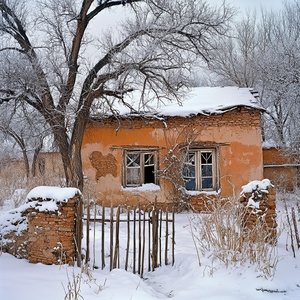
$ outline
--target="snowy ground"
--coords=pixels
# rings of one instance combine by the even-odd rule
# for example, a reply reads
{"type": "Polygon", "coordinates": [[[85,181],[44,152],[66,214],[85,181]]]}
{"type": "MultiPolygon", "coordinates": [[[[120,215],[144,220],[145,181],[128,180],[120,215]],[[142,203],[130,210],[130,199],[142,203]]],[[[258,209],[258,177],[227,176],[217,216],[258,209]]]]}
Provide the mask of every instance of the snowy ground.
{"type": "MultiPolygon", "coordinates": [[[[159,267],[155,272],[145,273],[143,280],[137,275],[117,268],[111,272],[106,267],[104,270],[94,269],[89,276],[82,274],[79,268],[75,267],[35,264],[30,264],[25,260],[20,260],[3,252],[0,257],[0,299],[11,300],[42,300],[76,299],[69,297],[65,297],[68,284],[74,284],[79,290],[80,299],[113,299],[117,300],[138,299],[143,300],[172,298],[176,300],[197,299],[213,300],[228,299],[261,299],[265,300],[272,299],[300,299],[300,250],[296,250],[296,258],[294,258],[291,251],[286,251],[287,234],[282,234],[278,246],[278,256],[279,260],[274,278],[267,280],[254,271],[254,267],[249,265],[237,268],[226,268],[217,263],[212,264],[209,258],[201,257],[201,266],[199,266],[198,259],[190,231],[188,214],[181,214],[176,216],[176,232],[175,265],[159,267]]],[[[285,213],[279,203],[279,213],[285,213]]]]}

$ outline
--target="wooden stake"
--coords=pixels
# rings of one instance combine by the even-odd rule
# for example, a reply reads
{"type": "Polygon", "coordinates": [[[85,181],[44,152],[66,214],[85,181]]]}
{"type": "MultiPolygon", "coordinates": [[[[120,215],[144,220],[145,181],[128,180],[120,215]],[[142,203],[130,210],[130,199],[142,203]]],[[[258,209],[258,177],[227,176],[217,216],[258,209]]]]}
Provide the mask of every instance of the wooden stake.
{"type": "Polygon", "coordinates": [[[144,265],[145,254],[146,234],[146,210],[144,206],[144,210],[143,225],[143,233],[142,250],[142,256],[141,261],[142,263],[140,277],[141,275],[141,279],[143,277],[144,265]]]}
{"type": "Polygon", "coordinates": [[[172,266],[174,266],[175,260],[175,212],[173,207],[172,212],[172,266]]]}
{"type": "Polygon", "coordinates": [[[138,241],[139,239],[138,246],[138,274],[141,274],[141,250],[142,246],[141,229],[141,213],[140,206],[138,206],[139,213],[138,214],[138,241]]]}
{"type": "Polygon", "coordinates": [[[102,213],[101,228],[102,232],[101,233],[101,241],[102,239],[101,248],[101,255],[102,269],[104,269],[105,265],[105,210],[104,201],[102,204],[102,213]]]}
{"type": "Polygon", "coordinates": [[[115,246],[114,257],[113,264],[113,268],[117,268],[117,263],[119,260],[119,236],[120,214],[120,207],[119,205],[117,209],[116,220],[116,229],[115,246]]]}
{"type": "Polygon", "coordinates": [[[86,230],[86,251],[85,264],[89,264],[88,263],[90,259],[90,249],[89,240],[90,240],[89,236],[90,220],[90,204],[89,199],[88,197],[87,206],[87,213],[86,230]]]}
{"type": "Polygon", "coordinates": [[[166,233],[165,244],[165,265],[168,265],[168,233],[169,235],[168,230],[169,232],[168,225],[168,214],[169,216],[168,207],[166,210],[166,228],[165,235],[166,233]]]}
{"type": "Polygon", "coordinates": [[[128,268],[129,251],[130,247],[130,210],[128,206],[127,209],[127,247],[126,252],[125,267],[126,272],[128,268]]]}
{"type": "Polygon", "coordinates": [[[133,272],[135,275],[136,271],[136,207],[134,208],[134,212],[133,229],[133,272]]]}
{"type": "Polygon", "coordinates": [[[297,224],[295,212],[294,207],[292,207],[292,218],[295,231],[295,235],[298,248],[299,250],[300,246],[300,241],[298,229],[297,224]]]}
{"type": "Polygon", "coordinates": [[[152,245],[151,240],[151,229],[152,217],[150,209],[148,212],[148,272],[152,271],[151,270],[151,243],[152,245]]]}
{"type": "Polygon", "coordinates": [[[113,230],[114,232],[113,223],[113,206],[111,203],[110,219],[110,271],[112,270],[113,266],[113,230]]]}

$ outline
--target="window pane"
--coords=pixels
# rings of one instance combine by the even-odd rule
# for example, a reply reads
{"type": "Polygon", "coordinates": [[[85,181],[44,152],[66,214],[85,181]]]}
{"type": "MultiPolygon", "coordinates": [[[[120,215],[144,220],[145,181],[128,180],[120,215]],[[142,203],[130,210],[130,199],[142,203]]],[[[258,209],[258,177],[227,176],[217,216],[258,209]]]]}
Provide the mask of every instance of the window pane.
{"type": "Polygon", "coordinates": [[[202,172],[202,176],[205,177],[211,177],[213,175],[212,172],[212,165],[202,165],[201,167],[202,171],[200,172],[202,172]]]}
{"type": "Polygon", "coordinates": [[[188,181],[187,179],[185,186],[186,186],[186,190],[196,190],[196,188],[195,179],[189,179],[188,181]]]}
{"type": "Polygon", "coordinates": [[[212,152],[202,152],[201,155],[201,164],[212,164],[212,152]]]}
{"type": "Polygon", "coordinates": [[[144,157],[144,165],[146,166],[150,166],[154,165],[154,154],[145,154],[144,157]]]}
{"type": "Polygon", "coordinates": [[[145,166],[144,169],[144,181],[145,185],[147,183],[155,183],[155,177],[154,170],[154,166],[145,166]]]}
{"type": "Polygon", "coordinates": [[[183,171],[183,176],[186,178],[195,178],[195,166],[191,165],[185,165],[183,171]]]}
{"type": "Polygon", "coordinates": [[[188,153],[187,157],[186,158],[186,164],[193,165],[195,165],[195,153],[188,153]]]}
{"type": "Polygon", "coordinates": [[[132,153],[128,153],[127,156],[126,163],[127,167],[135,167],[140,166],[140,154],[132,153]]]}
{"type": "Polygon", "coordinates": [[[202,189],[208,189],[213,188],[213,179],[211,178],[202,178],[202,189]]]}
{"type": "Polygon", "coordinates": [[[127,168],[127,172],[126,176],[127,180],[126,184],[129,185],[140,185],[140,168],[127,168]]]}

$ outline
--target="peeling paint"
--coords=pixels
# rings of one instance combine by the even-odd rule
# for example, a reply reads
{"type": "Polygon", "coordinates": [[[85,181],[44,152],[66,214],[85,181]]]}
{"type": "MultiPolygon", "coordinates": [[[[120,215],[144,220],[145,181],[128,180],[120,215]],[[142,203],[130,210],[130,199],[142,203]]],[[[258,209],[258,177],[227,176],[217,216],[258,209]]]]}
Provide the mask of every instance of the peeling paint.
{"type": "Polygon", "coordinates": [[[109,154],[105,156],[99,151],[93,151],[89,157],[90,160],[92,165],[96,170],[96,178],[94,178],[98,181],[100,177],[104,177],[110,173],[113,177],[117,177],[117,161],[115,157],[111,154],[109,152],[109,154]]]}

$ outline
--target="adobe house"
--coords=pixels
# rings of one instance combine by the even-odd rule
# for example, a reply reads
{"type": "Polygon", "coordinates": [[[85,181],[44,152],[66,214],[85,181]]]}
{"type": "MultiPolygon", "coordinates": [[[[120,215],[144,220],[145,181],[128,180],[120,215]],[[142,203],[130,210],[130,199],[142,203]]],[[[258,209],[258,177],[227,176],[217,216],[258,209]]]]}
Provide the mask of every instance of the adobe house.
{"type": "Polygon", "coordinates": [[[134,204],[141,202],[145,204],[156,202],[167,204],[175,203],[179,206],[183,203],[191,204],[197,209],[202,209],[203,200],[212,197],[220,197],[239,196],[242,186],[253,180],[263,180],[263,162],[260,118],[262,109],[250,89],[233,87],[204,87],[193,89],[183,101],[181,105],[170,103],[159,106],[155,103],[147,103],[155,108],[155,112],[144,112],[143,116],[131,113],[129,109],[121,106],[117,107],[121,115],[117,118],[110,114],[92,119],[89,123],[85,132],[82,148],[83,171],[89,182],[93,184],[99,202],[106,205],[123,203],[134,204]]]}

